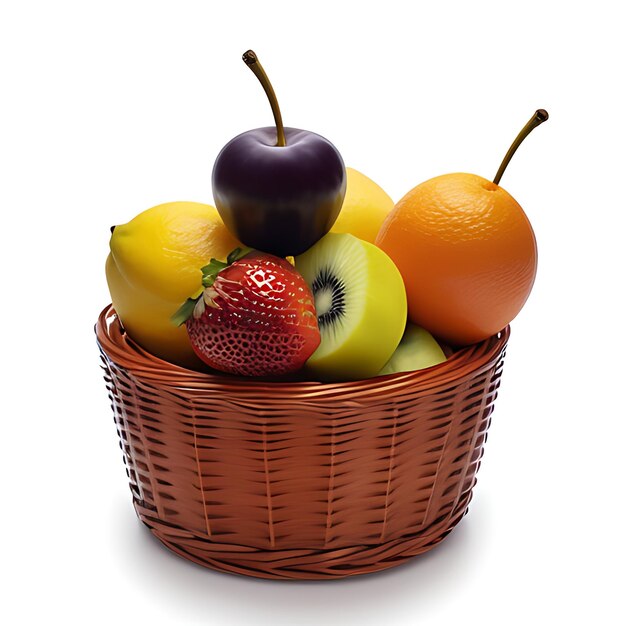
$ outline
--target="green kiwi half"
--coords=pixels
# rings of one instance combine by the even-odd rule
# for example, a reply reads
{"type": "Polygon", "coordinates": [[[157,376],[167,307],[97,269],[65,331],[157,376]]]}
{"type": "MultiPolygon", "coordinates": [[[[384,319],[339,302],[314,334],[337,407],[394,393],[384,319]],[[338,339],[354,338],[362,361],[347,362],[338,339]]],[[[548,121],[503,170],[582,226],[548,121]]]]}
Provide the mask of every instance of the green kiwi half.
{"type": "Polygon", "coordinates": [[[406,323],[406,295],[401,275],[389,257],[380,249],[349,234],[329,233],[295,260],[296,269],[302,274],[314,295],[321,337],[320,346],[307,362],[307,368],[323,380],[349,380],[375,376],[388,361],[401,339],[406,323]]]}

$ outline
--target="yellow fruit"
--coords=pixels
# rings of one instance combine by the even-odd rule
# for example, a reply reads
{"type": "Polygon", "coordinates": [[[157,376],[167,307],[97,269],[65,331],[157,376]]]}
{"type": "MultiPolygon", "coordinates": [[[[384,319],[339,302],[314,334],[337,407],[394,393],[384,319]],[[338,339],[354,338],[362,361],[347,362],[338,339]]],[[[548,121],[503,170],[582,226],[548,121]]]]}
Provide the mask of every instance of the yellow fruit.
{"type": "Polygon", "coordinates": [[[141,213],[125,225],[115,226],[110,243],[111,252],[106,263],[106,276],[114,308],[130,337],[151,353],[165,360],[189,367],[196,367],[200,362],[195,355],[188,339],[185,327],[176,327],[169,319],[187,298],[201,288],[201,268],[213,258],[225,259],[229,252],[240,245],[227,230],[214,207],[194,202],[174,202],[156,206],[141,213]]]}
{"type": "Polygon", "coordinates": [[[373,243],[387,214],[394,208],[394,202],[385,191],[367,176],[351,168],[346,168],[347,178],[347,190],[340,214],[330,232],[341,233],[349,233],[360,239],[373,243]]]}

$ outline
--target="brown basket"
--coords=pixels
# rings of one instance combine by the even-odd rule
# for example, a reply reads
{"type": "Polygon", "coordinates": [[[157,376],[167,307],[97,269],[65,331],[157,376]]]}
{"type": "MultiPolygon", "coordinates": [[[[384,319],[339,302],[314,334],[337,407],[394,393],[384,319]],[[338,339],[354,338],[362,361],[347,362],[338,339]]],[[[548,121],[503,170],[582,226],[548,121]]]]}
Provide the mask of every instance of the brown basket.
{"type": "Polygon", "coordinates": [[[284,382],[276,383],[190,371],[161,360],[140,349],[123,331],[112,307],[101,312],[96,328],[108,388],[137,514],[163,544],[183,557],[213,569],[263,578],[328,579],[372,572],[395,566],[439,543],[467,512],[498,388],[509,328],[488,340],[455,353],[446,363],[421,371],[347,383],[284,382]]]}

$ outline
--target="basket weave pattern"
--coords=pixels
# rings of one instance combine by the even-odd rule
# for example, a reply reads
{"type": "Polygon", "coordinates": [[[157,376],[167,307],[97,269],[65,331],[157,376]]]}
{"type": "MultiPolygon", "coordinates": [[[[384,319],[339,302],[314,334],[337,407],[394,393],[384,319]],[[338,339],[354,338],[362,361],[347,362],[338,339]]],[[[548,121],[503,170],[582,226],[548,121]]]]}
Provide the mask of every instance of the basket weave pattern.
{"type": "Polygon", "coordinates": [[[171,365],[146,353],[126,336],[110,306],[101,313],[96,329],[110,397],[137,515],[166,546],[188,559],[221,571],[268,578],[317,579],[344,577],[388,568],[427,550],[440,542],[466,513],[498,389],[509,329],[489,340],[456,353],[444,364],[424,371],[340,384],[305,382],[273,383],[194,372],[171,365]]]}

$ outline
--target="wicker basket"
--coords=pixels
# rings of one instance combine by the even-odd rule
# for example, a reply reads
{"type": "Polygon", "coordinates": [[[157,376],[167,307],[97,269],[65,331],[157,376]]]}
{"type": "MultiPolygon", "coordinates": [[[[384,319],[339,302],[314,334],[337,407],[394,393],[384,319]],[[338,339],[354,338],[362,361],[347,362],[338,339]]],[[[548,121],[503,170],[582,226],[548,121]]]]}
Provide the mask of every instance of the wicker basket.
{"type": "Polygon", "coordinates": [[[308,382],[269,383],[235,377],[216,376],[180,368],[148,354],[126,336],[111,306],[101,312],[96,328],[108,388],[137,515],[163,544],[183,557],[213,569],[250,576],[287,579],[334,579],[393,567],[439,543],[467,512],[499,383],[509,328],[488,340],[455,353],[446,363],[426,370],[349,383],[327,384],[308,382]]]}

